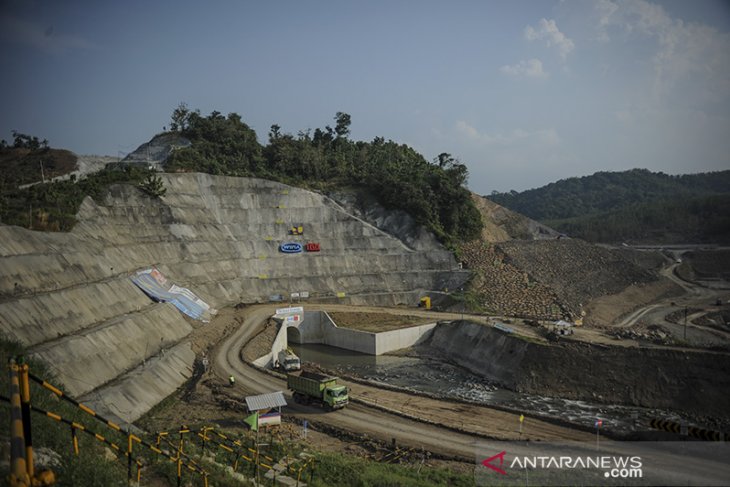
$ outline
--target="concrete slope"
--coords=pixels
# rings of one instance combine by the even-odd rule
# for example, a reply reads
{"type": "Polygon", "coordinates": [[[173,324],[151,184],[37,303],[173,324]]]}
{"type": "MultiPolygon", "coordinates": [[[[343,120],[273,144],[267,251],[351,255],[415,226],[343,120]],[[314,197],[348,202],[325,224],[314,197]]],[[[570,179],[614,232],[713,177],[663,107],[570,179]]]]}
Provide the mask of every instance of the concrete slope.
{"type": "Polygon", "coordinates": [[[138,270],[155,266],[172,282],[190,289],[215,308],[242,302],[262,302],[297,291],[307,291],[312,298],[395,305],[416,303],[422,292],[438,292],[464,284],[469,272],[459,271],[451,253],[432,240],[430,244],[419,244],[418,249],[353,215],[323,195],[261,179],[221,177],[202,174],[161,174],[167,193],[163,198],[151,198],[130,185],[114,185],[99,202],[86,198],[78,214],[79,223],[70,234],[47,234],[14,227],[0,227],[0,332],[31,347],[32,353],[52,364],[69,393],[93,398],[97,406],[111,412],[115,408],[102,404],[107,397],[125,397],[123,421],[131,421],[184,382],[195,358],[184,341],[194,326],[169,304],[152,303],[128,278],[138,270]],[[286,254],[278,250],[281,242],[319,243],[321,251],[286,254]],[[304,235],[288,235],[291,225],[303,225],[304,235]]]}

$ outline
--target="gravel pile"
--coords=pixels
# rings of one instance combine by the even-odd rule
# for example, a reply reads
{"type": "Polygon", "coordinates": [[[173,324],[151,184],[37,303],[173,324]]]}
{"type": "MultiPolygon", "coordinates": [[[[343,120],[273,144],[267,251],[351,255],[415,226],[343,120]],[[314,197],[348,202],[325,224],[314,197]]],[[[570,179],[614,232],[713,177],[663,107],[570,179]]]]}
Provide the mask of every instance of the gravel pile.
{"type": "Polygon", "coordinates": [[[483,305],[487,310],[503,315],[553,320],[563,318],[567,311],[554,292],[548,286],[530,279],[527,273],[508,262],[506,256],[497,246],[479,241],[474,241],[462,246],[462,260],[466,267],[476,271],[477,277],[474,282],[475,290],[479,293],[483,305]]]}

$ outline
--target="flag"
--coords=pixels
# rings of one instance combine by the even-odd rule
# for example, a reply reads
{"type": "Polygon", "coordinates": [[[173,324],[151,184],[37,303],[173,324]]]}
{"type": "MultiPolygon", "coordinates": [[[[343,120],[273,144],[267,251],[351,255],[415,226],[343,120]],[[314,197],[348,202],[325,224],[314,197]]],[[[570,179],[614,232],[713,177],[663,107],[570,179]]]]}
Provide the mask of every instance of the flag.
{"type": "Polygon", "coordinates": [[[256,412],[244,419],[244,423],[248,424],[253,432],[258,430],[258,411],[256,412]]]}
{"type": "Polygon", "coordinates": [[[597,429],[601,427],[603,422],[601,419],[597,419],[595,423],[595,428],[597,429]]]}

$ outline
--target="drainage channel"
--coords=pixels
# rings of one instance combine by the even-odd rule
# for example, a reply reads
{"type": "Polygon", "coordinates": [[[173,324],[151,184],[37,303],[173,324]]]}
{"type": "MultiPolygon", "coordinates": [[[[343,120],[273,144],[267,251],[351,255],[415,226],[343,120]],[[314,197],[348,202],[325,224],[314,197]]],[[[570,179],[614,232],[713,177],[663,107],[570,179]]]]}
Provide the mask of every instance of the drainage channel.
{"type": "Polygon", "coordinates": [[[498,387],[487,380],[464,369],[438,360],[422,357],[391,355],[374,356],[320,344],[289,344],[304,363],[311,362],[337,373],[388,384],[400,388],[493,406],[508,408],[514,411],[549,418],[555,418],[585,427],[593,427],[599,417],[602,421],[602,428],[618,435],[629,435],[637,431],[647,431],[649,421],[656,418],[681,420],[675,413],[656,409],[594,403],[577,400],[520,393],[498,387]]]}

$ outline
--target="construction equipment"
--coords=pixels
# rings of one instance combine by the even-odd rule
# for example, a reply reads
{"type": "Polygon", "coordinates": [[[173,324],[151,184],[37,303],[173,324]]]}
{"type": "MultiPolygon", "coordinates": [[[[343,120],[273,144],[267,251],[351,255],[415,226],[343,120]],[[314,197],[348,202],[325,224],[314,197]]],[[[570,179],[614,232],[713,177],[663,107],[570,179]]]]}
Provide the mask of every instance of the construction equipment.
{"type": "Polygon", "coordinates": [[[349,403],[349,399],[347,387],[341,385],[337,385],[337,377],[327,376],[313,372],[303,371],[300,375],[290,374],[287,375],[287,386],[292,391],[295,402],[303,404],[320,404],[328,410],[333,410],[343,408],[349,403]]]}
{"type": "Polygon", "coordinates": [[[278,355],[277,361],[275,364],[275,368],[280,368],[286,372],[293,371],[297,371],[301,369],[301,363],[299,358],[291,349],[287,347],[286,349],[279,352],[278,355]]]}

